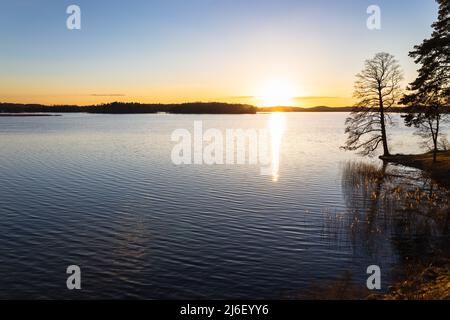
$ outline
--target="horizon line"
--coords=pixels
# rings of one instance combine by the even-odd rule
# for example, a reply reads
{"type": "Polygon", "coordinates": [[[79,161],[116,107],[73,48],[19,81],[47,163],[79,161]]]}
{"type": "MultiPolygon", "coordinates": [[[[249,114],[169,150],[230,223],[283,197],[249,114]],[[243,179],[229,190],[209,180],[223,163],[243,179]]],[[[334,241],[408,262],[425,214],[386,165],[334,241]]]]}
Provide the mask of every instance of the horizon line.
{"type": "Polygon", "coordinates": [[[51,104],[39,103],[5,102],[0,101],[0,105],[4,104],[25,105],[37,105],[50,107],[65,106],[84,107],[104,105],[112,104],[116,103],[121,104],[129,104],[152,105],[169,105],[192,104],[196,103],[201,104],[217,104],[240,105],[246,105],[255,107],[259,109],[283,108],[298,109],[310,109],[322,107],[329,108],[347,108],[352,107],[351,105],[347,106],[341,106],[319,105],[309,107],[276,105],[270,106],[260,106],[252,104],[244,103],[238,103],[218,101],[189,101],[172,103],[152,102],[120,101],[102,102],[94,104],[51,104]]]}

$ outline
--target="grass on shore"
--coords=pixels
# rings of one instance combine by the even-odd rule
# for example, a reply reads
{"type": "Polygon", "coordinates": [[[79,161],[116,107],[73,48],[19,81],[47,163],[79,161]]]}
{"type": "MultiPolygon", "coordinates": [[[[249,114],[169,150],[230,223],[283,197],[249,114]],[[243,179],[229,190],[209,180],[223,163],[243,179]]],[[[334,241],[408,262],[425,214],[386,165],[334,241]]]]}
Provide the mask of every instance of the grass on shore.
{"type": "Polygon", "coordinates": [[[429,174],[436,181],[445,186],[450,187],[450,151],[440,151],[437,156],[437,162],[433,164],[433,153],[431,152],[415,155],[399,155],[384,156],[380,157],[380,159],[393,163],[416,168],[420,169],[424,171],[429,174]]]}
{"type": "MultiPolygon", "coordinates": [[[[436,267],[430,266],[423,271],[394,286],[389,293],[383,296],[382,299],[395,300],[401,300],[410,299],[415,300],[446,299],[450,299],[450,264],[448,263],[442,266],[436,267]]],[[[430,175],[430,177],[440,184],[446,187],[450,187],[450,151],[442,151],[437,154],[437,161],[433,163],[433,152],[415,155],[400,155],[382,156],[380,159],[393,163],[420,169],[430,175]]]]}
{"type": "MultiPolygon", "coordinates": [[[[389,292],[380,298],[386,300],[450,300],[450,264],[445,264],[440,266],[429,266],[421,272],[410,277],[406,280],[390,288],[389,292]]],[[[375,300],[381,297],[374,297],[373,297],[375,300]]]]}

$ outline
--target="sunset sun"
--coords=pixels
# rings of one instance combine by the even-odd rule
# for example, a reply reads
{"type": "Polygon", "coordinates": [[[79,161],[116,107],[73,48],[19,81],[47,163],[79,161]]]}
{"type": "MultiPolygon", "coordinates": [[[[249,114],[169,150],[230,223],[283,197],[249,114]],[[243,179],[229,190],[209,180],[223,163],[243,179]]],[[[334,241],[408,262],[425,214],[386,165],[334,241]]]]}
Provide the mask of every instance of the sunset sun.
{"type": "MultiPolygon", "coordinates": [[[[388,315],[381,307],[398,304],[402,313],[420,311],[430,316],[450,300],[450,0],[343,1],[317,0],[210,0],[58,1],[0,0],[0,301],[14,312],[29,311],[17,304],[30,302],[54,309],[50,302],[83,300],[92,307],[100,300],[112,300],[112,309],[127,311],[114,301],[136,300],[148,317],[176,319],[299,319],[309,311],[358,316],[365,320],[369,312],[355,312],[353,306],[376,303],[379,316],[388,315]]],[[[108,308],[100,302],[99,313],[108,308]]]]}
{"type": "Polygon", "coordinates": [[[270,80],[263,86],[259,95],[260,99],[260,104],[265,107],[278,106],[293,106],[295,103],[296,89],[293,84],[288,81],[284,80],[270,80]]]}

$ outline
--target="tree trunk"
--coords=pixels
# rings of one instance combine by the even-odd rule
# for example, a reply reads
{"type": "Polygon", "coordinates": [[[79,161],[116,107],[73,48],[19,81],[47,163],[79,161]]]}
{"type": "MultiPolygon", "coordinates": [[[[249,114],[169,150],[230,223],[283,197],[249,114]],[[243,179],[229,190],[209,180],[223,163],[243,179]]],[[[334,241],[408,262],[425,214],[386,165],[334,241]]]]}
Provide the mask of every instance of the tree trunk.
{"type": "Polygon", "coordinates": [[[436,163],[437,161],[438,144],[437,146],[439,135],[439,125],[438,123],[436,131],[433,135],[433,163],[436,163]]]}
{"type": "Polygon", "coordinates": [[[436,138],[433,137],[433,142],[434,146],[433,151],[433,163],[436,163],[437,161],[437,154],[438,150],[436,138]]]}
{"type": "Polygon", "coordinates": [[[386,130],[385,119],[384,108],[381,90],[381,88],[380,87],[378,91],[379,93],[379,98],[380,116],[381,130],[382,134],[382,138],[384,154],[382,155],[387,156],[389,156],[390,155],[388,146],[386,130]]]}
{"type": "Polygon", "coordinates": [[[433,139],[433,163],[436,163],[437,161],[438,146],[439,132],[440,119],[438,115],[436,122],[436,130],[433,135],[432,137],[433,139]]]}

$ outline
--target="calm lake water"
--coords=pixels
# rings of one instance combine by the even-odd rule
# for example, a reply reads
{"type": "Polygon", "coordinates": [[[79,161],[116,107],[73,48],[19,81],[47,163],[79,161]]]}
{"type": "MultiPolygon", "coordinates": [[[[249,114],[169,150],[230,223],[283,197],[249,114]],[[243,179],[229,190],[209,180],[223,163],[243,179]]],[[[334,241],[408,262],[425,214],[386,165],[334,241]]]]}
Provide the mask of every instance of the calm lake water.
{"type": "MultiPolygon", "coordinates": [[[[362,192],[349,161],[370,163],[379,166],[378,159],[362,158],[339,148],[345,142],[343,113],[299,113],[278,115],[276,122],[284,127],[278,133],[279,144],[277,177],[261,175],[259,165],[174,165],[171,160],[171,133],[178,128],[193,130],[195,120],[202,120],[204,129],[255,128],[270,128],[273,116],[269,114],[245,115],[103,115],[69,114],[58,117],[0,118],[0,298],[137,298],[154,299],[289,298],[307,294],[316,285],[332,282],[350,273],[353,286],[365,288],[367,266],[375,264],[381,266],[383,290],[387,289],[402,261],[429,250],[427,245],[416,248],[421,239],[434,245],[447,239],[446,231],[431,223],[425,228],[399,227],[388,213],[388,204],[374,202],[387,187],[377,184],[372,192],[366,183],[362,192]],[[82,290],[77,292],[66,290],[66,267],[79,264],[82,271],[82,290]]],[[[392,152],[418,152],[412,130],[399,125],[391,130],[392,152]]],[[[389,186],[404,185],[406,189],[425,185],[414,180],[420,173],[402,168],[389,168],[401,182],[389,180],[389,186]]]]}

